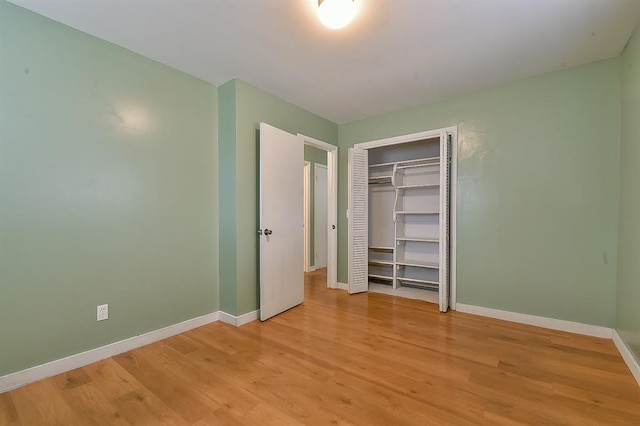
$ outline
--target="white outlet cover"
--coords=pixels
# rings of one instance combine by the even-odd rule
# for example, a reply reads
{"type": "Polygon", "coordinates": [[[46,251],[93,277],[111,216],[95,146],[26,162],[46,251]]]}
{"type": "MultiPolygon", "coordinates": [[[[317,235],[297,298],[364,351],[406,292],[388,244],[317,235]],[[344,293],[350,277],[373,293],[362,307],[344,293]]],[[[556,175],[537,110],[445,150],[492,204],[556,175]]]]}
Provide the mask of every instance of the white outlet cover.
{"type": "Polygon", "coordinates": [[[107,320],[108,318],[108,304],[103,304],[105,305],[98,305],[97,308],[97,321],[107,320]]]}

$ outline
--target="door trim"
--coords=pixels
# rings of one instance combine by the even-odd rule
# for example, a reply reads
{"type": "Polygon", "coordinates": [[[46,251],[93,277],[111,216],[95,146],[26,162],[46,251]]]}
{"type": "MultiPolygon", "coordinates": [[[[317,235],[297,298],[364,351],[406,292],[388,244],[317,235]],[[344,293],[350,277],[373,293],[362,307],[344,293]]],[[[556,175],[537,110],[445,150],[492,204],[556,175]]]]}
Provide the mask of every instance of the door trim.
{"type": "Polygon", "coordinates": [[[338,201],[337,197],[338,191],[338,147],[317,139],[298,133],[298,136],[303,140],[305,145],[309,145],[327,152],[327,174],[328,178],[327,187],[327,222],[328,226],[327,247],[327,287],[333,289],[338,288],[337,277],[337,246],[338,222],[337,224],[338,201]],[[335,225],[336,229],[332,229],[330,225],[335,225]]]}
{"type": "Polygon", "coordinates": [[[304,163],[304,272],[312,272],[310,264],[310,181],[311,177],[310,168],[311,163],[305,160],[304,163]]]}

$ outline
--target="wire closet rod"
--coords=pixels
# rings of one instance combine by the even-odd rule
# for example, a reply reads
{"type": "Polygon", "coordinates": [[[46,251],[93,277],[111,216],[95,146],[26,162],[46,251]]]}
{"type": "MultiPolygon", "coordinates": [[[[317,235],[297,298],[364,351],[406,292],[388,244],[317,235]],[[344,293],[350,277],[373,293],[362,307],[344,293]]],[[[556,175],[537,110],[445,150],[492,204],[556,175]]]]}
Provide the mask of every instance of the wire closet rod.
{"type": "Polygon", "coordinates": [[[400,163],[404,164],[408,163],[408,164],[420,162],[437,161],[439,161],[440,157],[436,156],[437,157],[428,157],[409,160],[405,160],[393,162],[382,163],[374,164],[370,164],[369,166],[370,168],[379,167],[389,167],[400,163]]]}

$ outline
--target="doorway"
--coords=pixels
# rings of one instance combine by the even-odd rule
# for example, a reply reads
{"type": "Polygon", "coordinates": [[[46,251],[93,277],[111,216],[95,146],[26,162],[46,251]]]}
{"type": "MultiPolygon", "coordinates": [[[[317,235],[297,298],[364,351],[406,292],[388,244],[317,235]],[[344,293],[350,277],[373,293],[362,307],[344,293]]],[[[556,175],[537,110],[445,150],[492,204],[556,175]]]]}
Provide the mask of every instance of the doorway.
{"type": "Polygon", "coordinates": [[[317,269],[326,267],[326,284],[328,288],[338,288],[337,279],[337,183],[338,147],[317,139],[299,134],[298,135],[304,142],[306,153],[309,148],[317,151],[316,155],[321,155],[322,161],[305,161],[304,170],[305,194],[305,228],[305,251],[304,272],[311,272],[317,269]],[[319,175],[320,194],[312,193],[307,188],[314,186],[317,175],[319,175]],[[315,221],[317,209],[321,211],[317,214],[319,221],[315,221]],[[319,206],[315,208],[316,198],[319,206]]]}
{"type": "Polygon", "coordinates": [[[327,213],[327,152],[307,145],[304,148],[304,230],[304,241],[305,257],[304,273],[312,272],[318,269],[327,267],[328,250],[327,243],[328,232],[327,213]]]}
{"type": "Polygon", "coordinates": [[[327,169],[326,165],[316,163],[314,166],[314,236],[313,240],[314,244],[314,254],[315,260],[314,265],[316,269],[325,268],[327,265],[327,178],[327,169]]]}

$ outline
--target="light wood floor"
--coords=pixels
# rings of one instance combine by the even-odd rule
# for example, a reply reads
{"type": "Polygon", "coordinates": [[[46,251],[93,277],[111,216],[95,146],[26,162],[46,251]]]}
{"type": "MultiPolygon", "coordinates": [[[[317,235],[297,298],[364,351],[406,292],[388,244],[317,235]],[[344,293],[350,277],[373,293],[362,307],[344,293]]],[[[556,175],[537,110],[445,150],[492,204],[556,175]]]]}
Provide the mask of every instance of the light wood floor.
{"type": "Polygon", "coordinates": [[[441,315],[433,304],[378,294],[347,295],[344,291],[325,289],[322,271],[307,276],[305,303],[264,323],[254,322],[237,329],[220,322],[0,395],[0,425],[93,425],[119,424],[128,425],[303,424],[418,425],[513,424],[640,425],[640,390],[611,341],[575,335],[452,312],[441,315]]]}

